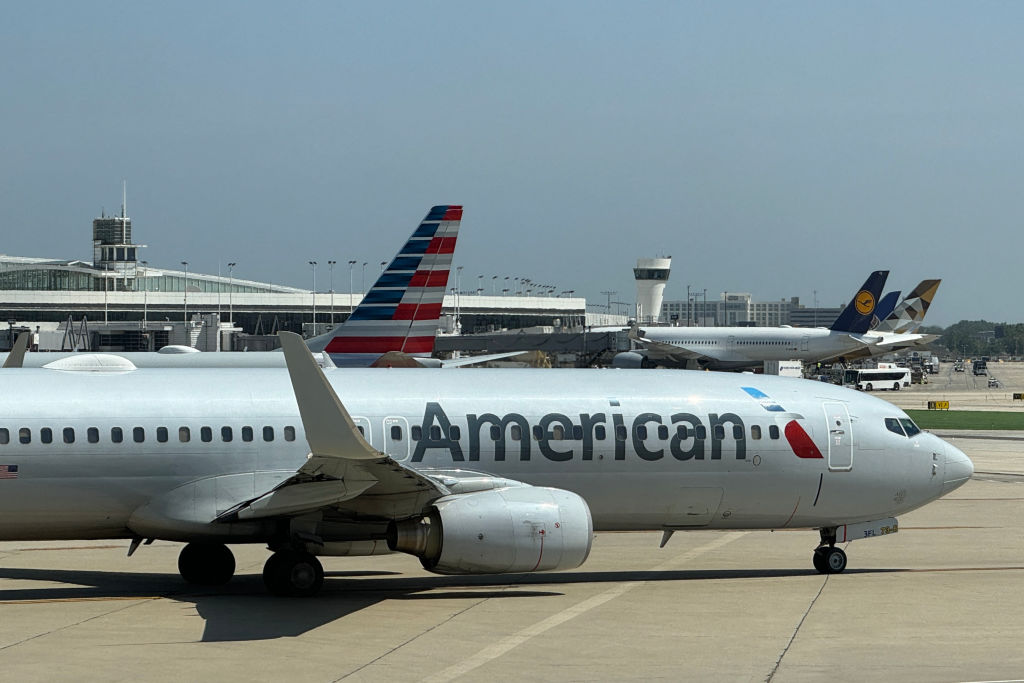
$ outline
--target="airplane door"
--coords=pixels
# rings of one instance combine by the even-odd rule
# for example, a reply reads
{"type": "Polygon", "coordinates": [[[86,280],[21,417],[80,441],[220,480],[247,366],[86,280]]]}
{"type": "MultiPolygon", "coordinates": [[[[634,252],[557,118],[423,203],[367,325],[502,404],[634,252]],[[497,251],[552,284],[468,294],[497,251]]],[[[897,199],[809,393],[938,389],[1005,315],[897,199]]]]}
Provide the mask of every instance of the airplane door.
{"type": "Polygon", "coordinates": [[[384,419],[384,429],[385,451],[387,454],[397,461],[403,461],[409,457],[409,451],[410,437],[407,419],[400,417],[389,417],[384,419]]]}
{"type": "Polygon", "coordinates": [[[800,346],[800,350],[805,352],[809,351],[809,335],[803,335],[801,341],[800,346]]]}
{"type": "Polygon", "coordinates": [[[848,471],[852,469],[853,444],[852,433],[852,427],[847,407],[844,403],[825,402],[824,407],[826,420],[828,440],[828,463],[830,471],[848,471]]]}

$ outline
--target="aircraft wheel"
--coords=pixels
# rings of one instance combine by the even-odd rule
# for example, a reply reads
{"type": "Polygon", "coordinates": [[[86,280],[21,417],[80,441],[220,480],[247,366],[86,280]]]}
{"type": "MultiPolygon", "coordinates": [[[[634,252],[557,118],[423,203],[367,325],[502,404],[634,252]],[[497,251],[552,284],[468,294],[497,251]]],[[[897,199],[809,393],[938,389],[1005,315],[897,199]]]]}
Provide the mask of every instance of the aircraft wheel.
{"type": "Polygon", "coordinates": [[[842,573],[845,569],[847,565],[847,557],[845,553],[841,548],[836,547],[832,547],[826,549],[823,555],[827,573],[834,574],[842,573]]]}
{"type": "Polygon", "coordinates": [[[323,585],[324,575],[322,565],[316,557],[307,553],[290,550],[274,552],[266,562],[263,572],[264,583],[270,593],[286,597],[308,597],[317,594],[323,585]]]}
{"type": "Polygon", "coordinates": [[[820,573],[827,573],[828,570],[823,550],[827,549],[818,548],[814,551],[812,559],[814,568],[820,573]]]}
{"type": "Polygon", "coordinates": [[[178,564],[179,573],[186,582],[198,585],[221,585],[227,583],[232,577],[236,567],[233,555],[226,545],[217,543],[189,543],[184,547],[179,555],[178,564]]]}

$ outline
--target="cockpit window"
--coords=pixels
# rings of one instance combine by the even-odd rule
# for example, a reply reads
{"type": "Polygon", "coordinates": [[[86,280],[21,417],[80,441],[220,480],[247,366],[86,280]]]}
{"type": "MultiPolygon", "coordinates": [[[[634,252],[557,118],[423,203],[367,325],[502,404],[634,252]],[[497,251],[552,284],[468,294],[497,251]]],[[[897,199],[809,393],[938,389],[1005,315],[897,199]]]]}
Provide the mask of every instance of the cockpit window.
{"type": "Polygon", "coordinates": [[[920,433],[921,429],[909,418],[903,418],[899,420],[901,424],[905,430],[908,437],[912,437],[920,433]]]}
{"type": "Polygon", "coordinates": [[[885,425],[888,430],[898,435],[903,436],[907,436],[901,424],[899,419],[895,418],[885,418],[885,425]]]}

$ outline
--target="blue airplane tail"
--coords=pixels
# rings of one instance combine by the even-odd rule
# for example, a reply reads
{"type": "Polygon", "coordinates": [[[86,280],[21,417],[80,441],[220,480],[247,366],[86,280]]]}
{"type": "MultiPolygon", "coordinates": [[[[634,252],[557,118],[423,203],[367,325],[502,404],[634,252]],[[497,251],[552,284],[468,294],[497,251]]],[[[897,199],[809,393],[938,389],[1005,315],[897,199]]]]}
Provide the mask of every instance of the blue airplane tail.
{"type": "Polygon", "coordinates": [[[870,328],[873,330],[877,328],[880,323],[888,318],[890,314],[894,311],[902,290],[895,290],[886,294],[879,302],[876,308],[870,328]]]}
{"type": "Polygon", "coordinates": [[[830,330],[858,334],[862,334],[868,331],[875,316],[877,308],[889,271],[874,271],[863,284],[857,293],[832,325],[830,330]]]}

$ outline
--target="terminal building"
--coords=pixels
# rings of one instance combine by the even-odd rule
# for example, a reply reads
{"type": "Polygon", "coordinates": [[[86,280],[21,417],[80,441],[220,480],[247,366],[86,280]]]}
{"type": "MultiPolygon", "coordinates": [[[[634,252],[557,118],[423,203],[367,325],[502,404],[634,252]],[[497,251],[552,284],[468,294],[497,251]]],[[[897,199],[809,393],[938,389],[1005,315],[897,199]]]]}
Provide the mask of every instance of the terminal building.
{"type": "Polygon", "coordinates": [[[754,301],[751,294],[746,292],[722,292],[717,299],[708,300],[706,291],[694,291],[688,299],[664,301],[661,307],[661,320],[677,326],[745,326],[768,327],[786,326],[801,327],[830,327],[844,307],[806,307],[801,304],[799,297],[775,301],[761,302],[754,301]]]}

